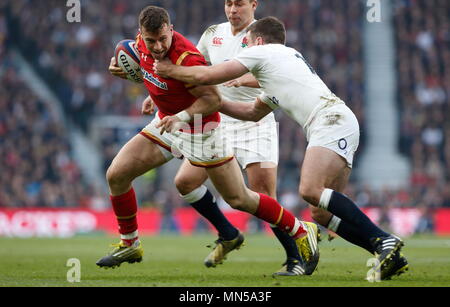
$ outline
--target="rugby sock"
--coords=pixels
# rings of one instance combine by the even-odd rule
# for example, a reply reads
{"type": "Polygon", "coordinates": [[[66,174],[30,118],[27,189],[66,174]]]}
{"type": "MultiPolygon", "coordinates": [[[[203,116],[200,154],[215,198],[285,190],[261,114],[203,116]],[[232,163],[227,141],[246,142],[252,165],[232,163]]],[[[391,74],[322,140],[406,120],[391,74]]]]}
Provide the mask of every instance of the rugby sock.
{"type": "Polygon", "coordinates": [[[114,211],[117,218],[119,229],[119,233],[121,234],[121,238],[124,243],[129,246],[131,245],[138,239],[138,235],[137,231],[138,227],[137,220],[137,204],[135,192],[132,187],[128,192],[118,196],[110,196],[111,203],[114,211]]]}
{"type": "Polygon", "coordinates": [[[301,259],[296,242],[285,232],[280,229],[276,226],[271,224],[271,228],[273,232],[285,250],[286,254],[286,257],[289,258],[301,259]]]}
{"type": "Polygon", "coordinates": [[[287,233],[294,239],[296,239],[307,234],[307,231],[303,227],[299,220],[291,213],[280,205],[276,200],[266,195],[259,193],[260,197],[259,207],[254,215],[259,218],[269,223],[277,226],[278,228],[287,233]]]}
{"type": "Polygon", "coordinates": [[[220,236],[226,241],[232,240],[236,238],[239,233],[238,229],[233,226],[222,213],[217,204],[214,197],[206,187],[203,185],[186,195],[181,195],[183,199],[187,202],[191,204],[194,209],[211,223],[217,230],[220,236]]]}
{"type": "Polygon", "coordinates": [[[327,227],[330,230],[336,233],[344,239],[349,242],[362,248],[366,249],[369,253],[374,254],[375,251],[370,242],[365,240],[361,238],[356,228],[350,224],[333,215],[327,227]]]}
{"type": "Polygon", "coordinates": [[[319,208],[325,209],[341,219],[355,227],[360,235],[364,240],[370,241],[370,239],[377,237],[385,237],[389,235],[378,227],[356,206],[354,202],[342,194],[330,189],[325,189],[322,193],[319,204],[319,208]]]}
{"type": "Polygon", "coordinates": [[[132,244],[138,240],[138,230],[135,231],[129,234],[122,234],[120,235],[121,239],[125,244],[125,245],[129,246],[134,245],[132,244]]]}

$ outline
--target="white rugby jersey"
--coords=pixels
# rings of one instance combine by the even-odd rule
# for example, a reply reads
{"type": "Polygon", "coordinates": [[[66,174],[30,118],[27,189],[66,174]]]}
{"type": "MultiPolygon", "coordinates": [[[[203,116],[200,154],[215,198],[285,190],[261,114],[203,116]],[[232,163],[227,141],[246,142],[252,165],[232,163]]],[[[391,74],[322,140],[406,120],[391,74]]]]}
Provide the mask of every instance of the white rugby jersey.
{"type": "MultiPolygon", "coordinates": [[[[231,60],[242,51],[248,47],[245,39],[246,33],[246,29],[245,29],[236,35],[233,35],[230,22],[210,26],[203,34],[197,46],[197,48],[204,56],[207,62],[208,62],[212,65],[219,64],[223,62],[231,60]]],[[[218,85],[218,89],[225,100],[244,102],[254,102],[256,98],[261,95],[262,91],[258,89],[246,87],[233,88],[235,87],[228,88],[222,85],[218,85]]],[[[238,120],[223,114],[221,114],[222,121],[238,121],[238,120]]],[[[264,119],[270,119],[274,120],[274,114],[270,114],[264,119]]]]}
{"type": "Polygon", "coordinates": [[[267,104],[273,109],[280,107],[302,126],[304,129],[319,109],[324,106],[325,101],[322,97],[332,100],[337,99],[308,63],[298,51],[280,44],[267,44],[248,48],[239,54],[235,59],[244,65],[257,79],[264,92],[260,95],[260,99],[267,104]]]}

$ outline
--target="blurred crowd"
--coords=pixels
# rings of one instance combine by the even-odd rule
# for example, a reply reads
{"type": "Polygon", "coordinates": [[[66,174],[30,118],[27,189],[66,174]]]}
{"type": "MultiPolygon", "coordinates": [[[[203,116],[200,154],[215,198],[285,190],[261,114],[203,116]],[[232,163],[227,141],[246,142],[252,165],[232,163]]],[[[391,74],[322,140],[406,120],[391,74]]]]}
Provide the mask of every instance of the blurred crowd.
{"type": "Polygon", "coordinates": [[[403,0],[396,3],[394,15],[397,50],[398,100],[401,116],[399,149],[410,158],[412,173],[410,180],[410,190],[418,196],[415,200],[426,206],[450,206],[450,19],[450,2],[445,0],[424,1],[403,0]]]}
{"type": "MultiPolygon", "coordinates": [[[[116,43],[125,38],[133,38],[137,31],[137,15],[144,6],[151,4],[168,8],[175,29],[196,43],[205,29],[212,24],[224,22],[223,1],[186,0],[142,1],[112,0],[82,0],[81,23],[68,23],[66,19],[67,8],[64,1],[56,0],[39,1],[9,0],[0,5],[6,17],[0,18],[0,42],[2,38],[2,24],[12,25],[8,33],[13,42],[53,88],[63,103],[66,115],[87,132],[93,116],[114,115],[140,116],[140,106],[146,95],[144,87],[112,77],[107,70],[116,43]]],[[[351,182],[346,192],[362,206],[419,206],[423,207],[450,206],[450,158],[449,93],[450,87],[449,4],[447,0],[426,1],[398,0],[395,12],[395,28],[398,50],[398,75],[399,87],[398,100],[401,113],[401,137],[399,144],[401,152],[411,158],[413,172],[410,186],[397,190],[386,188],[381,191],[373,191],[355,181],[351,182]]],[[[364,1],[345,0],[272,0],[260,0],[257,17],[273,15],[286,22],[288,45],[299,49],[329,87],[350,106],[359,119],[363,134],[355,165],[364,150],[365,139],[363,41],[363,28],[366,7],[364,1]]],[[[299,167],[303,158],[306,141],[302,131],[297,124],[280,112],[275,115],[280,125],[280,156],[278,189],[281,202],[295,211],[305,208],[306,204],[298,198],[299,167]]],[[[149,188],[141,198],[143,203],[160,203],[170,200],[180,206],[175,189],[161,190],[156,177],[149,181],[149,188]]],[[[105,170],[123,142],[119,131],[112,129],[101,132],[105,170]]],[[[63,139],[57,147],[70,157],[68,144],[63,139]]],[[[22,91],[15,96],[26,95],[22,91]]]]}
{"type": "Polygon", "coordinates": [[[1,55],[0,90],[0,163],[1,167],[0,186],[0,207],[73,207],[82,206],[87,197],[87,189],[85,185],[79,168],[71,155],[71,150],[66,130],[61,119],[56,114],[27,87],[27,83],[17,74],[17,68],[10,59],[8,52],[4,49],[1,55]]]}

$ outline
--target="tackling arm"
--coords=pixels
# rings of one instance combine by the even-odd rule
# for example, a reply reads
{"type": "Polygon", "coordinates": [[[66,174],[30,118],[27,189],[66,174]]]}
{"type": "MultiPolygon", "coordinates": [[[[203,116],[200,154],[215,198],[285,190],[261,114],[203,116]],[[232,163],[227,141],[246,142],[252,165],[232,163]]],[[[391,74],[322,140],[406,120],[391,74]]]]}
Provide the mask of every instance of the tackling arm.
{"type": "Polygon", "coordinates": [[[251,73],[247,73],[239,78],[224,83],[224,86],[229,87],[244,87],[257,88],[261,88],[261,87],[257,79],[251,73]]]}
{"type": "Polygon", "coordinates": [[[268,105],[264,103],[257,97],[254,103],[233,102],[227,101],[222,101],[222,107],[219,111],[222,113],[240,120],[247,121],[252,121],[256,122],[260,120],[273,111],[268,105]]]}
{"type": "Polygon", "coordinates": [[[178,66],[171,63],[170,61],[165,60],[163,61],[156,61],[154,65],[154,69],[157,74],[163,77],[176,79],[188,84],[199,85],[214,85],[223,83],[227,81],[235,79],[249,72],[247,68],[242,64],[235,60],[228,61],[217,65],[209,66],[178,66]]]}

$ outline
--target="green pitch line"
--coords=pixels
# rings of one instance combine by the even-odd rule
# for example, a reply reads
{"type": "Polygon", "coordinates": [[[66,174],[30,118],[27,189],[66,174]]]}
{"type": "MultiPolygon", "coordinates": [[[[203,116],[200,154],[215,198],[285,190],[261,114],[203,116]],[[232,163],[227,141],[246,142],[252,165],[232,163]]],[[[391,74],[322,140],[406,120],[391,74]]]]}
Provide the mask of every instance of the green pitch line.
{"type": "Polygon", "coordinates": [[[0,286],[170,286],[223,287],[227,286],[262,287],[335,286],[450,286],[450,238],[422,237],[407,239],[404,252],[410,262],[410,270],[405,274],[392,280],[379,283],[370,283],[365,280],[368,269],[366,264],[370,254],[339,239],[329,242],[325,240],[320,244],[321,258],[317,272],[312,276],[273,279],[271,274],[280,268],[284,258],[284,252],[273,238],[262,235],[247,235],[246,244],[243,249],[231,253],[224,265],[209,269],[203,266],[203,260],[210,250],[206,246],[214,241],[215,237],[208,235],[187,237],[177,236],[159,236],[142,238],[145,251],[144,260],[141,264],[123,264],[120,268],[106,270],[96,267],[95,262],[109,251],[109,243],[116,243],[117,238],[98,236],[82,236],[70,239],[20,239],[0,238],[0,286]],[[66,274],[70,268],[65,265],[70,258],[80,259],[80,283],[68,283],[66,274]]]}

